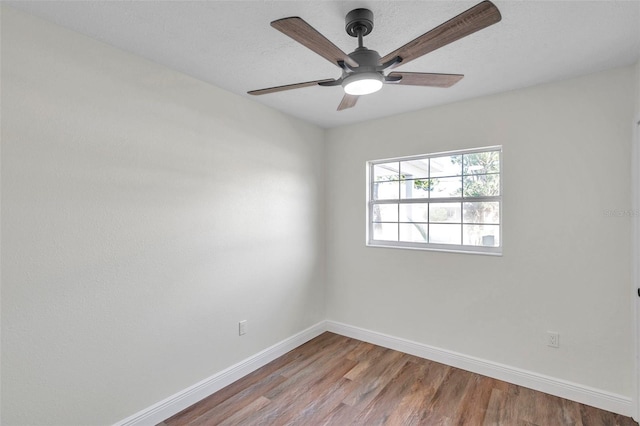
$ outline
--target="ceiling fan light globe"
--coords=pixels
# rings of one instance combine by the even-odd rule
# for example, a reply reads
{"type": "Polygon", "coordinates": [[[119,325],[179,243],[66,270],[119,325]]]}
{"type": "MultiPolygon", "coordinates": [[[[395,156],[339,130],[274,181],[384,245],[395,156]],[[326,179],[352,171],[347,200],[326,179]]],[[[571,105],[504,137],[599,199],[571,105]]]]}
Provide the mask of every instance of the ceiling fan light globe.
{"type": "Polygon", "coordinates": [[[354,75],[346,79],[344,85],[344,90],[346,94],[359,96],[370,94],[379,91],[383,85],[383,77],[377,73],[369,73],[371,74],[354,75]]]}

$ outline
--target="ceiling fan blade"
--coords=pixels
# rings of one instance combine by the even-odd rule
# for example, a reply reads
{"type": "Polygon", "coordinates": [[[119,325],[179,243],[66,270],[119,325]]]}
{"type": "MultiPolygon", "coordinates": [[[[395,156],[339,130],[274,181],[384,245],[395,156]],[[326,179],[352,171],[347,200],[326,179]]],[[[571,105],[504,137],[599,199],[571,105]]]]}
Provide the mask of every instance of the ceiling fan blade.
{"type": "Polygon", "coordinates": [[[271,22],[271,26],[328,60],[335,65],[339,66],[337,61],[342,61],[354,67],[358,67],[358,63],[351,58],[344,52],[325,37],[305,21],[298,17],[291,17],[281,19],[271,22]]]}
{"type": "Polygon", "coordinates": [[[398,56],[402,58],[401,62],[392,65],[392,68],[401,64],[403,65],[410,61],[489,26],[498,22],[501,20],[501,14],[494,4],[486,0],[460,14],[446,22],[390,53],[381,59],[381,63],[387,62],[398,56]]]}
{"type": "Polygon", "coordinates": [[[351,108],[355,106],[359,97],[360,96],[354,95],[345,94],[340,103],[337,109],[339,111],[346,109],[351,108]]]}
{"type": "Polygon", "coordinates": [[[253,95],[261,95],[288,90],[307,87],[317,85],[320,83],[326,83],[336,81],[333,79],[325,79],[323,80],[318,80],[286,85],[256,90],[249,91],[248,94],[253,95]]]}
{"type": "Polygon", "coordinates": [[[402,72],[391,72],[388,76],[392,78],[396,78],[400,77],[401,79],[397,81],[391,81],[387,83],[393,84],[419,86],[438,87],[446,88],[450,87],[456,83],[464,77],[464,75],[458,74],[448,74],[426,73],[402,72]]]}

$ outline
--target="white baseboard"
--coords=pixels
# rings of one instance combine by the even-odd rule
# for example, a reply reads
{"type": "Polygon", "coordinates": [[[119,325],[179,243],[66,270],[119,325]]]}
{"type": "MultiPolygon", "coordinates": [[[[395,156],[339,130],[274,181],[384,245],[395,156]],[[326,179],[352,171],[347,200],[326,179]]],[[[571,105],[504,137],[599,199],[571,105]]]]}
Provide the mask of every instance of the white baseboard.
{"type": "Polygon", "coordinates": [[[632,416],[634,411],[631,398],[552,377],[451,351],[337,322],[328,320],[323,321],[252,356],[115,424],[114,426],[152,426],[157,424],[261,367],[326,331],[357,339],[486,376],[550,394],[627,416],[632,416]]]}
{"type": "Polygon", "coordinates": [[[223,388],[290,351],[323,333],[326,329],[326,323],[322,321],[252,356],[157,403],[115,424],[114,426],[151,426],[157,424],[223,388]]]}
{"type": "Polygon", "coordinates": [[[472,372],[539,391],[630,417],[633,413],[633,406],[631,398],[552,377],[490,361],[485,360],[388,335],[329,320],[325,322],[328,331],[413,355],[472,372]]]}

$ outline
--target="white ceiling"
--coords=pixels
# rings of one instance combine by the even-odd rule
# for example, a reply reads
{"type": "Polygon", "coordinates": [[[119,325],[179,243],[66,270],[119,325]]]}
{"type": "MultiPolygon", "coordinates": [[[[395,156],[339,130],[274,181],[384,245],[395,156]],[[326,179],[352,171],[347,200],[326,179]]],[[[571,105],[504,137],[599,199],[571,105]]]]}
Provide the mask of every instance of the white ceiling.
{"type": "Polygon", "coordinates": [[[403,71],[465,74],[465,78],[449,89],[402,86],[385,86],[380,92],[360,98],[355,108],[339,112],[335,110],[343,95],[341,87],[312,87],[255,97],[245,94],[248,90],[340,76],[340,69],[271,27],[270,21],[284,17],[300,16],[348,54],[357,46],[357,41],[344,32],[344,15],[353,8],[366,7],[374,11],[375,23],[373,32],[365,38],[365,46],[378,51],[382,56],[476,4],[480,1],[162,1],[54,1],[4,1],[9,5],[182,72],[204,81],[324,127],[331,127],[373,119],[489,94],[506,91],[634,63],[640,59],[640,0],[624,1],[493,1],[502,13],[502,21],[398,68],[403,71]]]}

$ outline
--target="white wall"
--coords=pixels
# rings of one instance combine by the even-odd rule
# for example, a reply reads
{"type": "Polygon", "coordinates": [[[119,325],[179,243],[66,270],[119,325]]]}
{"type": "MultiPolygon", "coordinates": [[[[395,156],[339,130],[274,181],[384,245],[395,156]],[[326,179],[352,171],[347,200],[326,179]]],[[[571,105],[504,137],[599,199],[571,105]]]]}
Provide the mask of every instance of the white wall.
{"type": "Polygon", "coordinates": [[[631,206],[631,121],[633,117],[633,67],[558,82],[327,131],[327,301],[328,319],[581,384],[630,398],[632,394],[633,349],[632,328],[633,316],[628,294],[631,275],[631,217],[607,217],[605,210],[629,210],[631,206]],[[503,257],[365,247],[365,164],[367,160],[502,144],[503,148],[503,219],[504,253],[503,257]],[[560,332],[560,349],[546,347],[546,330],[560,332]]]}
{"type": "Polygon", "coordinates": [[[3,6],[2,21],[2,425],[88,425],[114,423],[324,319],[323,130],[162,67],[3,6]],[[238,338],[237,321],[248,319],[248,334],[238,338]]]}
{"type": "MultiPolygon", "coordinates": [[[[632,292],[640,297],[640,293],[635,293],[640,290],[640,61],[635,64],[635,113],[633,126],[634,130],[634,136],[633,140],[634,148],[634,154],[631,159],[632,163],[632,190],[633,210],[635,213],[633,218],[634,234],[632,257],[633,261],[632,270],[633,277],[632,292]]],[[[636,354],[635,387],[635,419],[640,421],[640,298],[632,297],[633,302],[634,314],[636,354]]]]}

